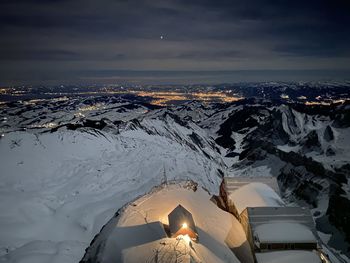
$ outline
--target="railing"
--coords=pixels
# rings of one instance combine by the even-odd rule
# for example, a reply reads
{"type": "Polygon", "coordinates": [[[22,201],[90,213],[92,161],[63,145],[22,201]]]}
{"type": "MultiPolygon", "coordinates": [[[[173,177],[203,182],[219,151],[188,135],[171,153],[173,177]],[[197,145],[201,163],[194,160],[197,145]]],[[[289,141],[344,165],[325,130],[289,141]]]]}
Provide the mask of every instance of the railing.
{"type": "Polygon", "coordinates": [[[322,262],[323,263],[331,263],[331,262],[328,257],[324,252],[320,251],[318,251],[319,253],[320,258],[322,262]]]}

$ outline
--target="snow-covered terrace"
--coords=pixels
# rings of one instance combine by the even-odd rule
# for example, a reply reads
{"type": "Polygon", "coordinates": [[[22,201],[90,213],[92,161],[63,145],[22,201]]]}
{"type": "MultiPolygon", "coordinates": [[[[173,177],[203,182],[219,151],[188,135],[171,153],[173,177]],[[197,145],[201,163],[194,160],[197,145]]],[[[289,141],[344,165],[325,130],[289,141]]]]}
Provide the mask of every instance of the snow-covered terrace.
{"type": "Polygon", "coordinates": [[[280,222],[276,221],[278,222],[266,223],[257,226],[254,231],[254,235],[259,242],[264,243],[315,243],[317,242],[315,237],[308,227],[299,223],[291,222],[280,222]]]}
{"type": "Polygon", "coordinates": [[[298,207],[256,207],[254,208],[248,208],[247,213],[249,217],[249,221],[253,229],[254,229],[260,225],[265,224],[272,223],[270,222],[277,223],[287,223],[300,224],[305,226],[313,232],[316,232],[315,225],[309,209],[298,207]]]}
{"type": "Polygon", "coordinates": [[[296,250],[289,250],[287,251],[279,251],[260,253],[256,253],[256,255],[257,263],[321,263],[321,260],[317,252],[312,251],[296,250]]]}

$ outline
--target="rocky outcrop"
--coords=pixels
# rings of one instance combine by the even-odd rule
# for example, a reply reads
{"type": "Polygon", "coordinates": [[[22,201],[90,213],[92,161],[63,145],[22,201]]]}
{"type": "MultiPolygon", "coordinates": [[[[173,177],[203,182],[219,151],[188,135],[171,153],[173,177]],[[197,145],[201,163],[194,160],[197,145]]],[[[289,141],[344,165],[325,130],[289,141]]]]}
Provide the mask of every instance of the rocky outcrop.
{"type": "Polygon", "coordinates": [[[303,141],[302,143],[303,147],[302,148],[304,153],[313,151],[320,152],[322,151],[321,144],[319,140],[317,132],[314,130],[310,132],[303,141]]]}
{"type": "Polygon", "coordinates": [[[334,134],[332,128],[328,125],[325,130],[324,132],[324,136],[323,134],[325,140],[328,142],[332,141],[333,139],[334,141],[334,134]]]}

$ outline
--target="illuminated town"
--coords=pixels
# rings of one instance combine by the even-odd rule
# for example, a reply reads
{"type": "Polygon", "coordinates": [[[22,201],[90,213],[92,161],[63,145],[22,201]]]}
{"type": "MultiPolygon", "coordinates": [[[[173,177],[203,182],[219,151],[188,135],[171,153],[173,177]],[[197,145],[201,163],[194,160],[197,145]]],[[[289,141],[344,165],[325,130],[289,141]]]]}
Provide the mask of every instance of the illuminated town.
{"type": "MultiPolygon", "coordinates": [[[[341,104],[349,100],[350,94],[348,87],[348,83],[333,87],[328,87],[325,83],[322,89],[314,89],[304,96],[303,91],[303,85],[291,84],[293,88],[290,93],[286,92],[286,87],[288,84],[281,83],[277,88],[275,84],[270,86],[264,83],[245,83],[243,84],[221,85],[212,86],[202,85],[177,86],[171,85],[158,86],[122,85],[78,86],[36,87],[29,86],[11,87],[4,87],[0,88],[0,105],[8,101],[24,101],[24,103],[34,104],[41,101],[50,100],[53,102],[68,100],[73,97],[104,96],[135,96],[146,101],[151,104],[161,106],[174,105],[183,103],[187,101],[200,101],[204,103],[218,102],[219,103],[232,103],[247,98],[255,98],[279,100],[287,102],[296,102],[311,106],[316,105],[322,105],[341,104]]],[[[92,106],[90,105],[80,110],[83,111],[92,110],[92,107],[101,108],[101,105],[92,106]]],[[[313,86],[311,82],[308,86],[313,86]]]]}

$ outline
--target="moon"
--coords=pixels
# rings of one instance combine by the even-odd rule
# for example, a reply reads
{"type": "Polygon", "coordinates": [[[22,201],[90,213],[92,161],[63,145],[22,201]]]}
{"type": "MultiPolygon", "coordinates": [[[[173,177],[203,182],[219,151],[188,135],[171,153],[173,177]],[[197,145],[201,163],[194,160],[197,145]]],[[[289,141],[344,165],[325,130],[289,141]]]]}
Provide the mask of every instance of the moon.
{"type": "Polygon", "coordinates": [[[160,39],[163,40],[164,38],[163,34],[162,36],[161,34],[160,39]]]}

